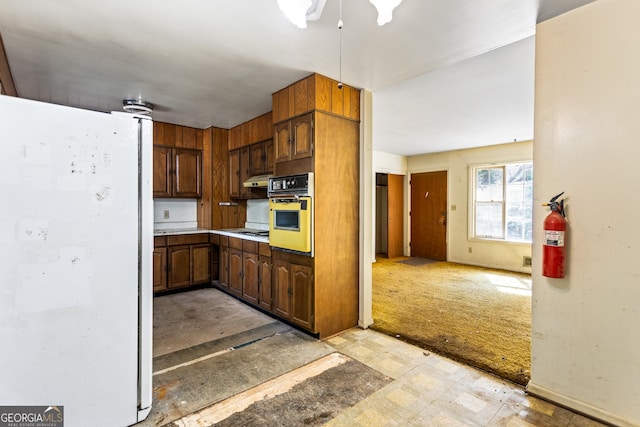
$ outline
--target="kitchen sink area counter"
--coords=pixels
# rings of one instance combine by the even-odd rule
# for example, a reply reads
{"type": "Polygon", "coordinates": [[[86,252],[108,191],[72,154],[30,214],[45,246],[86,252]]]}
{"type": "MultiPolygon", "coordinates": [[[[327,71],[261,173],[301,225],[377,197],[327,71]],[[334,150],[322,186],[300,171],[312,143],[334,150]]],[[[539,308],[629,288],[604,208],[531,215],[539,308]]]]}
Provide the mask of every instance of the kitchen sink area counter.
{"type": "Polygon", "coordinates": [[[268,236],[269,234],[268,230],[264,230],[245,228],[224,229],[216,230],[197,228],[191,228],[187,229],[174,229],[154,230],[154,236],[156,237],[191,234],[214,234],[245,239],[268,244],[269,242],[268,236]]]}
{"type": "Polygon", "coordinates": [[[154,230],[154,237],[163,236],[175,235],[192,234],[209,233],[212,231],[208,229],[196,228],[177,228],[173,229],[158,229],[154,230]]]}

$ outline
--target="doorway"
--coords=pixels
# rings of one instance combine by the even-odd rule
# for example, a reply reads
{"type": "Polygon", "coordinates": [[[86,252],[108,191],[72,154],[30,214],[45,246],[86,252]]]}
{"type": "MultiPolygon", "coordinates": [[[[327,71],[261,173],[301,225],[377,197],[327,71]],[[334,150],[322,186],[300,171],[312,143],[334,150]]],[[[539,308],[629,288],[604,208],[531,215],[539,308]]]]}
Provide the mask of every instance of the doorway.
{"type": "Polygon", "coordinates": [[[447,171],[432,172],[411,174],[410,186],[411,190],[411,256],[441,261],[446,261],[447,257],[446,229],[447,219],[447,171]]]}
{"type": "Polygon", "coordinates": [[[404,181],[404,176],[384,173],[376,173],[376,253],[392,258],[398,257],[403,255],[403,223],[404,199],[403,195],[404,181]]]}

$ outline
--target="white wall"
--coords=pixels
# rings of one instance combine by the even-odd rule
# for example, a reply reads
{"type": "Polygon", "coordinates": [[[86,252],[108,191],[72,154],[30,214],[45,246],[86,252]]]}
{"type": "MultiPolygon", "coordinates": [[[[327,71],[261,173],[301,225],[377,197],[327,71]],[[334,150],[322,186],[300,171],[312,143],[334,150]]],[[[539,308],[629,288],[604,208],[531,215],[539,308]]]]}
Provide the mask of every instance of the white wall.
{"type": "MultiPolygon", "coordinates": [[[[530,267],[523,267],[523,256],[531,256],[531,245],[523,243],[512,243],[476,240],[468,240],[469,203],[469,165],[501,162],[530,161],[533,157],[533,141],[526,141],[479,148],[452,151],[407,157],[408,174],[446,170],[448,174],[448,217],[447,221],[448,261],[522,272],[531,272],[530,267]]],[[[410,197],[408,191],[405,198],[407,206],[410,206],[410,197]]],[[[407,230],[410,230],[410,224],[407,220],[407,230]]],[[[534,184],[537,178],[534,173],[534,184]]]]}
{"type": "Polygon", "coordinates": [[[640,114],[640,2],[636,0],[599,0],[588,5],[540,24],[537,29],[534,168],[534,208],[532,365],[529,391],[619,425],[640,425],[640,234],[640,114]],[[547,279],[541,275],[541,254],[542,222],[547,212],[540,204],[561,190],[566,191],[568,220],[567,275],[565,279],[547,279]]]}
{"type": "Polygon", "coordinates": [[[177,229],[189,229],[197,227],[197,199],[154,199],[154,229],[158,230],[177,229]],[[168,218],[165,218],[166,211],[168,218]]]}

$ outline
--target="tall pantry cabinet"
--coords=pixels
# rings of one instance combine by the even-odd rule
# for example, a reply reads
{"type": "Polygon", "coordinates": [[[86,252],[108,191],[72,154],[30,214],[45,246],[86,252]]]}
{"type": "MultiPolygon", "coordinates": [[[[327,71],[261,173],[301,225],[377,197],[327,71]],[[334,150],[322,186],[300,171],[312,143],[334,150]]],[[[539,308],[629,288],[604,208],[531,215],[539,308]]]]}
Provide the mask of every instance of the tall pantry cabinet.
{"type": "Polygon", "coordinates": [[[274,250],[272,255],[275,272],[273,276],[274,301],[283,314],[290,308],[289,320],[324,338],[357,325],[359,277],[359,166],[360,90],[345,85],[339,90],[338,82],[318,74],[313,74],[273,94],[274,156],[274,175],[284,175],[313,172],[315,181],[314,208],[314,257],[309,260],[298,260],[289,253],[274,250]]]}

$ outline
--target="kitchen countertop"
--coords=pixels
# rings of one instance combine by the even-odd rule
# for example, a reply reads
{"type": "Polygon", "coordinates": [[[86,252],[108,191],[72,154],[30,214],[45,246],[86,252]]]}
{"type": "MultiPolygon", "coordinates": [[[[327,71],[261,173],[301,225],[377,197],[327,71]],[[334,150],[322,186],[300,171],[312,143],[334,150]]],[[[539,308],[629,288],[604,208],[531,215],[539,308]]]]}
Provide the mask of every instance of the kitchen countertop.
{"type": "Polygon", "coordinates": [[[260,242],[263,243],[269,243],[269,240],[267,236],[259,236],[247,234],[245,233],[250,233],[263,231],[267,230],[261,230],[245,228],[239,228],[215,230],[199,228],[184,228],[182,229],[174,229],[154,230],[154,237],[176,235],[205,233],[222,235],[260,242]]]}

